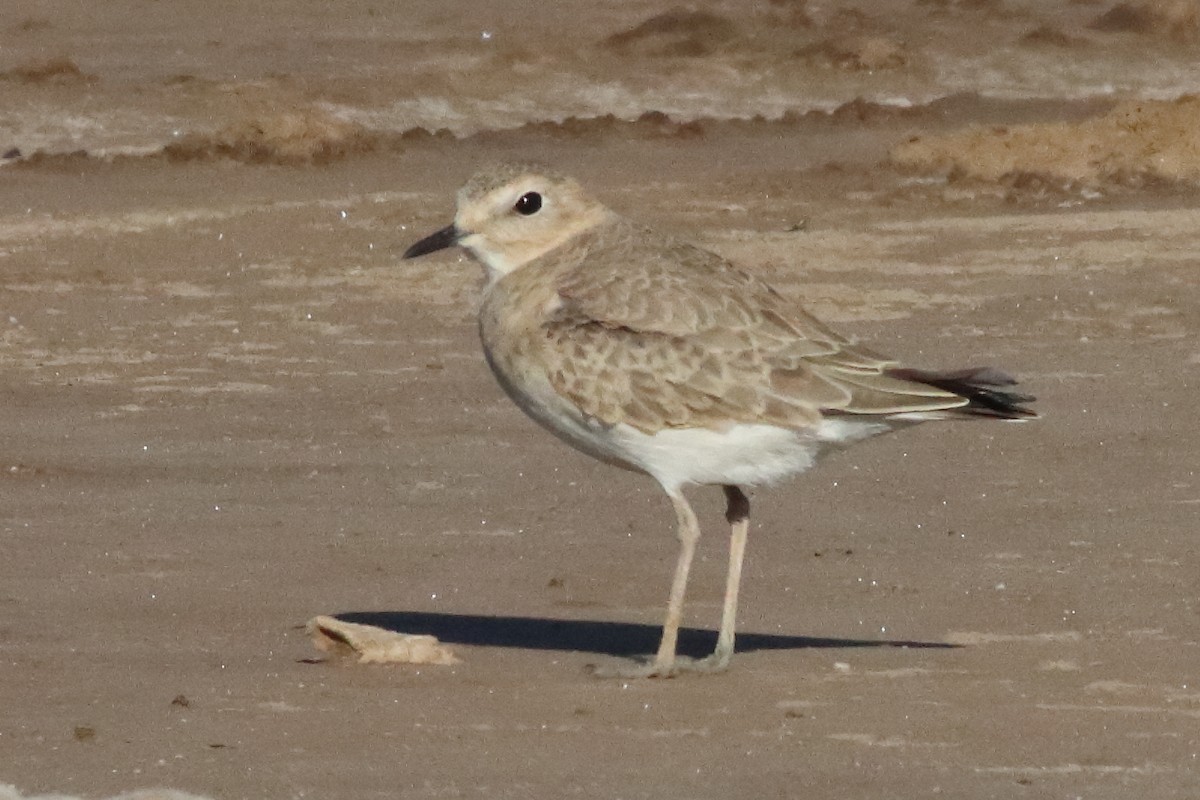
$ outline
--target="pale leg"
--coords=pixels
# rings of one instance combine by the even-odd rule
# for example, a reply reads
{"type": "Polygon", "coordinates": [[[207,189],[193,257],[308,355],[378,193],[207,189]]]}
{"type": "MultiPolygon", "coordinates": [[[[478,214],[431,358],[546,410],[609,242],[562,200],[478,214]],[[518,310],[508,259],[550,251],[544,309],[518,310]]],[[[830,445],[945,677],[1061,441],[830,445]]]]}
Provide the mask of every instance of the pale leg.
{"type": "Polygon", "coordinates": [[[614,667],[592,666],[588,668],[592,674],[602,677],[640,678],[647,677],[671,678],[683,670],[707,669],[707,662],[695,662],[676,655],[679,629],[681,625],[686,590],[690,569],[700,532],[695,514],[684,496],[677,490],[667,490],[677,516],[677,531],[680,547],[659,648],[652,662],[614,667]]]}
{"type": "Polygon", "coordinates": [[[714,670],[726,669],[734,651],[736,616],[741,575],[748,532],[750,507],[749,499],[737,486],[727,485],[723,487],[727,501],[726,518],[731,527],[730,554],[720,632],[714,653],[706,660],[705,667],[714,670]]]}
{"type": "Polygon", "coordinates": [[[666,678],[674,673],[678,632],[682,619],[684,600],[691,564],[700,532],[697,519],[685,497],[678,490],[669,493],[677,516],[677,534],[680,544],[680,549],[665,618],[661,642],[649,674],[666,678]]]}

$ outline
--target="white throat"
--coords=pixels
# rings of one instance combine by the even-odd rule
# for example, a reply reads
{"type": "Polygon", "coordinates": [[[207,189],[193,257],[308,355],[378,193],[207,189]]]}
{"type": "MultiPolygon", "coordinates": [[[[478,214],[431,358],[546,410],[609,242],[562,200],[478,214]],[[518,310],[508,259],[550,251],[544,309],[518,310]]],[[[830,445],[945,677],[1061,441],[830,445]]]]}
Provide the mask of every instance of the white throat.
{"type": "MultiPolygon", "coordinates": [[[[587,230],[611,218],[612,214],[601,206],[597,206],[562,220],[562,224],[553,230],[542,229],[525,236],[504,238],[502,243],[496,242],[497,237],[478,232],[467,233],[458,240],[458,244],[469,252],[486,267],[489,279],[493,281],[523,266],[564,245],[587,230]]],[[[471,229],[470,220],[458,222],[462,228],[471,229]]]]}
{"type": "Polygon", "coordinates": [[[497,248],[484,237],[478,234],[470,234],[459,240],[459,245],[465,249],[478,261],[485,267],[489,282],[493,282],[528,262],[531,258],[527,257],[515,258],[513,253],[497,248]]]}

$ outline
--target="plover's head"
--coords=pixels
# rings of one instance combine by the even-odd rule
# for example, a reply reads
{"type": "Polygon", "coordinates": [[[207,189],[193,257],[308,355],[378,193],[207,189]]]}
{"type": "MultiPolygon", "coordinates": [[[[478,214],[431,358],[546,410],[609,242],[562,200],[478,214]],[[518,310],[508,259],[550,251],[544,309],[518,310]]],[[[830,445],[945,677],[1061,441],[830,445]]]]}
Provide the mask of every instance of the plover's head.
{"type": "Polygon", "coordinates": [[[544,169],[524,164],[503,164],[478,172],[458,191],[455,222],[412,245],[404,254],[404,258],[412,258],[459,244],[486,266],[493,279],[508,273],[553,250],[602,221],[611,214],[605,207],[588,197],[574,180],[544,169]]]}

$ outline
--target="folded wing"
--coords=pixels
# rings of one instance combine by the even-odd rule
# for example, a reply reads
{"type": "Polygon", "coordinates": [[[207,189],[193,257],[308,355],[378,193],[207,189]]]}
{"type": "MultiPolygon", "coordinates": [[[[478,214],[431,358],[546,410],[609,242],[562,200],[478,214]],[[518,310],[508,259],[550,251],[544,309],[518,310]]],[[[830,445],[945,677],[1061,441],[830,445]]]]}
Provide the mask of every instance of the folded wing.
{"type": "Polygon", "coordinates": [[[562,304],[543,322],[551,385],[588,415],[610,425],[623,422],[649,433],[672,427],[722,427],[734,422],[763,422],[800,429],[817,425],[824,414],[868,415],[903,420],[962,414],[1012,418],[1036,416],[1020,404],[1033,399],[1004,389],[1014,381],[993,369],[974,369],[943,373],[915,371],[850,342],[786,301],[770,287],[708,251],[671,240],[656,246],[629,223],[621,222],[630,228],[626,237],[608,235],[609,249],[602,259],[587,259],[561,279],[557,292],[562,304]],[[595,264],[621,264],[638,260],[637,270],[597,269],[595,264]]]}

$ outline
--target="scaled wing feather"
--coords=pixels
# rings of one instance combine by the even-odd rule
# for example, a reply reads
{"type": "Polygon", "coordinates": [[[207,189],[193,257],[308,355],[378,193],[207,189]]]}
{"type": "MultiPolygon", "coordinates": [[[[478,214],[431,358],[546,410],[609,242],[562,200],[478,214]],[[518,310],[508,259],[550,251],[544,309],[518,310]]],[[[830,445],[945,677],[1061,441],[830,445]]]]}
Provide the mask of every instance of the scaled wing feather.
{"type": "Polygon", "coordinates": [[[722,427],[735,422],[764,422],[800,429],[818,424],[822,412],[877,415],[956,408],[968,402],[955,393],[891,373],[900,365],[849,342],[806,313],[791,306],[771,288],[713,253],[672,240],[659,242],[626,220],[611,223],[623,229],[605,231],[602,258],[586,258],[561,276],[557,291],[562,304],[543,321],[552,386],[588,415],[607,424],[626,423],[649,433],[671,427],[722,427]],[[623,269],[618,265],[635,263],[637,268],[623,269]]]}

